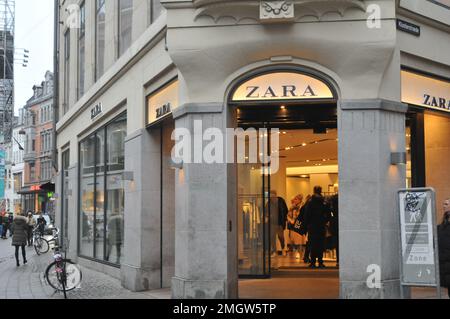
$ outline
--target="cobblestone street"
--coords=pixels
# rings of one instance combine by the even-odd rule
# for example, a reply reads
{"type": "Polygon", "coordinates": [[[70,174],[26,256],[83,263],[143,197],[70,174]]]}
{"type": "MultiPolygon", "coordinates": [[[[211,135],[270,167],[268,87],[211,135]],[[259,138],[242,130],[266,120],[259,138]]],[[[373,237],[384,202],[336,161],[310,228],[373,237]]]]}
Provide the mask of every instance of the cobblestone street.
{"type": "MultiPolygon", "coordinates": [[[[54,291],[46,282],[44,278],[45,267],[52,262],[52,253],[50,252],[41,256],[37,256],[33,248],[27,248],[28,265],[23,265],[21,259],[21,267],[16,267],[14,255],[14,249],[11,245],[11,240],[0,240],[0,299],[63,299],[63,295],[54,291]]],[[[68,293],[68,299],[165,299],[170,298],[170,290],[165,290],[150,292],[138,293],[134,293],[123,288],[118,280],[98,272],[82,267],[83,279],[80,289],[68,293]]]]}

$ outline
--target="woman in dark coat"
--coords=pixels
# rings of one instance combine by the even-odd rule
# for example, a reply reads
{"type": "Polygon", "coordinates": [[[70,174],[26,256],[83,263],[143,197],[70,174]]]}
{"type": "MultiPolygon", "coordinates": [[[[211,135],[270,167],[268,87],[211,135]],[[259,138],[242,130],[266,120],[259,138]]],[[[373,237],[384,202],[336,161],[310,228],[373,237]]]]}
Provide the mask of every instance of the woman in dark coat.
{"type": "Polygon", "coordinates": [[[25,265],[27,262],[26,256],[26,252],[25,248],[27,244],[28,234],[28,227],[27,218],[22,216],[16,216],[13,221],[12,226],[13,233],[12,244],[15,248],[15,255],[18,268],[20,266],[19,259],[19,249],[21,246],[22,250],[23,262],[25,265]]]}
{"type": "Polygon", "coordinates": [[[449,296],[450,298],[450,198],[444,202],[444,218],[442,224],[438,226],[438,240],[439,248],[440,270],[441,286],[447,288],[449,296]]]}

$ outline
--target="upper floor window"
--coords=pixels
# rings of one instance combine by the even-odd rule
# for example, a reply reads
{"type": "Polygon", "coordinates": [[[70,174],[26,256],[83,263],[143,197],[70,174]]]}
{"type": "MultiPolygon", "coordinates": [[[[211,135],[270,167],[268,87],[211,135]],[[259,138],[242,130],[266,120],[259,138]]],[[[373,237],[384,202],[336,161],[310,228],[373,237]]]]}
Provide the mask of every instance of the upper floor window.
{"type": "Polygon", "coordinates": [[[118,22],[119,30],[119,57],[130,47],[132,39],[132,32],[133,0],[119,0],[119,24],[118,22]]]}
{"type": "Polygon", "coordinates": [[[439,5],[441,5],[449,9],[450,9],[450,0],[428,0],[435,3],[439,5]]]}
{"type": "Polygon", "coordinates": [[[78,94],[78,98],[84,95],[85,71],[85,38],[86,16],[85,3],[83,2],[80,7],[80,25],[78,41],[78,94]]]}
{"type": "Polygon", "coordinates": [[[106,15],[105,0],[96,0],[96,49],[96,70],[95,74],[96,76],[96,80],[100,78],[104,74],[105,60],[105,33],[106,15]]]}
{"type": "Polygon", "coordinates": [[[69,107],[69,101],[70,79],[70,29],[68,29],[65,34],[64,39],[64,49],[65,53],[64,56],[64,96],[63,111],[64,115],[68,111],[69,107]]]}
{"type": "Polygon", "coordinates": [[[148,23],[149,25],[155,22],[155,21],[161,14],[165,9],[162,5],[161,6],[160,0],[148,0],[148,23]]]}

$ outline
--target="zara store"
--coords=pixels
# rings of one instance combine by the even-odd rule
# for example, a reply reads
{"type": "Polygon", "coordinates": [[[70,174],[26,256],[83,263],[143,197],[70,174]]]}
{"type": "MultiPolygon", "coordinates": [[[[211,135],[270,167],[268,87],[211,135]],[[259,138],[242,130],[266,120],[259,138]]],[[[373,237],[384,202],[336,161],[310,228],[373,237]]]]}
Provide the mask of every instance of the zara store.
{"type": "Polygon", "coordinates": [[[450,171],[444,163],[448,157],[450,69],[441,55],[432,63],[421,57],[433,55],[429,51],[418,54],[404,44],[411,40],[396,29],[397,8],[394,1],[340,1],[327,8],[314,1],[295,5],[293,16],[284,16],[268,23],[260,10],[260,1],[225,2],[218,6],[209,1],[161,1],[167,10],[111,68],[57,125],[60,162],[58,210],[63,231],[70,242],[70,252],[80,263],[120,279],[124,287],[136,291],[171,288],[173,298],[216,298],[259,297],[257,289],[246,287],[246,279],[265,280],[284,274],[295,279],[307,266],[303,259],[307,241],[286,231],[274,239],[271,202],[275,195],[283,198],[289,208],[296,195],[310,196],[315,186],[321,186],[325,198],[339,198],[334,210],[338,225],[338,242],[327,247],[324,260],[329,272],[331,297],[352,298],[394,298],[400,296],[396,191],[407,186],[430,186],[436,189],[439,202],[449,196],[448,182],[450,171]],[[269,157],[276,154],[278,162],[253,162],[249,152],[242,160],[206,162],[196,156],[196,139],[215,156],[218,149],[207,148],[226,129],[255,130],[243,139],[244,146],[257,145],[257,154],[269,157]],[[186,144],[192,146],[191,161],[174,156],[174,132],[190,132],[191,137],[186,144]],[[380,28],[368,31],[366,21],[369,15],[366,8],[369,3],[378,3],[384,16],[380,28]],[[369,265],[380,265],[382,288],[372,289],[366,285],[369,265]],[[406,163],[392,163],[393,153],[406,153],[406,163]]]}

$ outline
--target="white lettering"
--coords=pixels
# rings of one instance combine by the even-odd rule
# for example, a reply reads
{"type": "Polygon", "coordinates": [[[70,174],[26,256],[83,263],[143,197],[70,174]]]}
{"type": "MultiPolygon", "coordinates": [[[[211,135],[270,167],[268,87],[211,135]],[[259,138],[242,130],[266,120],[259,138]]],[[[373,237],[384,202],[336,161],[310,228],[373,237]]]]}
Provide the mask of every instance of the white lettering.
{"type": "Polygon", "coordinates": [[[366,282],[369,289],[380,289],[382,288],[381,281],[381,269],[379,265],[374,264],[367,266],[367,273],[371,273],[368,277],[366,282]]]}
{"type": "Polygon", "coordinates": [[[381,27],[381,7],[376,4],[372,4],[368,6],[366,11],[369,15],[368,19],[367,20],[367,27],[370,29],[380,29],[381,27]]]}

